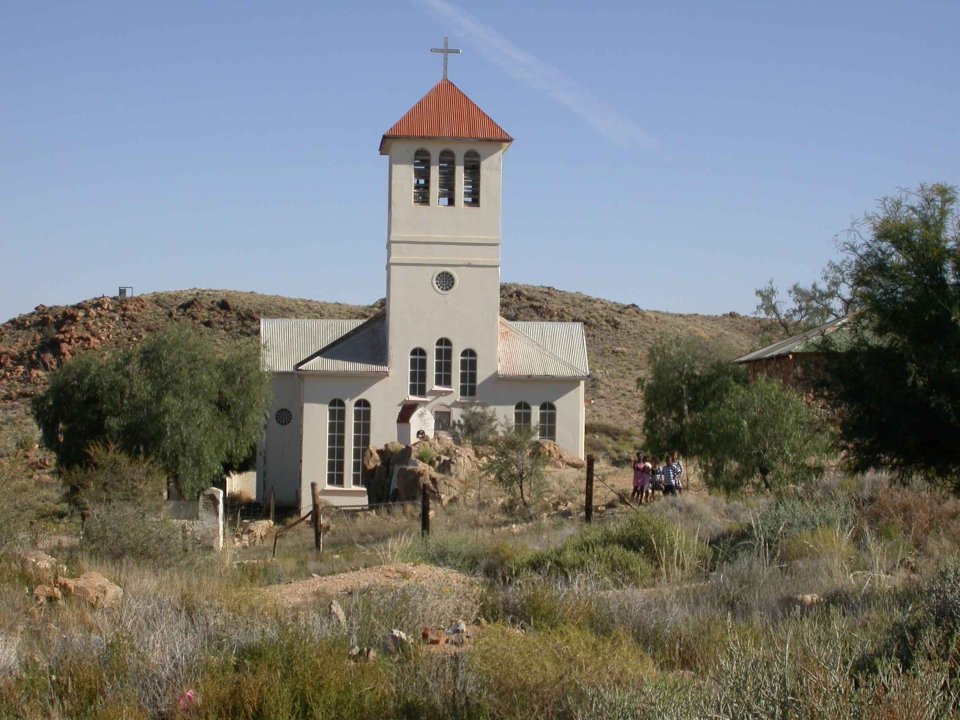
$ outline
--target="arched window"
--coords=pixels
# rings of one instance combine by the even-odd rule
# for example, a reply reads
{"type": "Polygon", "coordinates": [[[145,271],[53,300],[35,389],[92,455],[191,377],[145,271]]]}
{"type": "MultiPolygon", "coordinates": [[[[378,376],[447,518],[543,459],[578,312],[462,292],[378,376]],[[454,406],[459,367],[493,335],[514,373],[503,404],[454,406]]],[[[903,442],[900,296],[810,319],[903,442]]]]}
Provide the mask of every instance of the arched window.
{"type": "Polygon", "coordinates": [[[532,413],[531,406],[525,402],[520,402],[515,405],[514,425],[530,428],[532,421],[532,413]]]}
{"type": "Polygon", "coordinates": [[[465,207],[479,207],[480,203],[480,155],[475,151],[468,151],[464,156],[463,203],[465,207]]]}
{"type": "Polygon", "coordinates": [[[353,415],[353,445],[352,482],[354,486],[362,486],[362,466],[363,456],[370,443],[371,406],[368,401],[362,399],[355,401],[353,415]]]}
{"type": "Polygon", "coordinates": [[[427,373],[427,356],[425,351],[421,348],[415,348],[410,355],[409,378],[409,395],[417,397],[422,397],[426,395],[427,373]]]}
{"type": "Polygon", "coordinates": [[[435,380],[434,385],[438,387],[448,388],[452,387],[452,344],[450,340],[446,338],[442,338],[437,341],[435,352],[435,380]]]}
{"type": "Polygon", "coordinates": [[[445,150],[440,153],[438,161],[438,204],[441,206],[447,206],[451,207],[455,205],[455,156],[453,152],[449,150],[445,150]]]}
{"type": "Polygon", "coordinates": [[[336,399],[330,402],[328,408],[328,434],[327,457],[327,486],[343,486],[344,482],[345,418],[345,404],[342,400],[336,399]]]}
{"type": "Polygon", "coordinates": [[[539,412],[539,435],[540,439],[554,441],[556,440],[556,409],[554,403],[546,402],[540,405],[539,412]]]}
{"type": "Polygon", "coordinates": [[[413,203],[416,205],[422,205],[426,206],[430,204],[430,169],[431,157],[429,151],[421,149],[415,152],[413,164],[413,203]]]}
{"type": "Polygon", "coordinates": [[[460,397],[471,398],[476,396],[477,380],[477,353],[471,349],[466,349],[461,353],[460,358],[459,393],[460,397]]]}

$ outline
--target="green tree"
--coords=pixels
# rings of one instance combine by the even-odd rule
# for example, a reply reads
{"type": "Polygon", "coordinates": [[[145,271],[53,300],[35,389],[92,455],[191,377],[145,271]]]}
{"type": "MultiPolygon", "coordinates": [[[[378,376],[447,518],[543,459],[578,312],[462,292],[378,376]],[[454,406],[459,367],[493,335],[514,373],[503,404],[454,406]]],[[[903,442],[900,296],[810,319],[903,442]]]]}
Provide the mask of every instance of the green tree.
{"type": "Polygon", "coordinates": [[[52,376],[48,389],[34,400],[33,409],[46,445],[57,454],[59,464],[66,470],[88,462],[88,448],[95,443],[110,443],[127,454],[153,458],[175,481],[183,496],[192,497],[223,474],[224,469],[241,465],[254,454],[269,399],[269,379],[260,371],[258,350],[254,342],[241,342],[220,349],[192,330],[174,329],[151,336],[135,349],[115,354],[87,354],[70,362],[52,376]]]}
{"type": "Polygon", "coordinates": [[[728,362],[730,355],[716,342],[690,337],[680,337],[659,340],[649,351],[649,372],[637,381],[644,394],[644,433],[647,446],[654,453],[663,454],[676,450],[687,455],[690,451],[690,428],[694,418],[716,398],[722,396],[730,386],[744,383],[746,379],[743,369],[728,362]]]}
{"type": "Polygon", "coordinates": [[[492,454],[487,458],[484,468],[485,473],[493,478],[505,489],[519,499],[524,509],[528,510],[531,502],[544,478],[546,458],[536,452],[538,435],[535,427],[520,425],[512,425],[503,433],[492,440],[492,454]]]}
{"type": "Polygon", "coordinates": [[[830,437],[826,425],[798,394],[777,381],[762,377],[746,385],[732,385],[697,416],[691,432],[692,450],[698,456],[707,483],[726,490],[737,489],[758,480],[769,490],[787,483],[807,481],[822,473],[824,458],[831,448],[830,437]]]}
{"type": "Polygon", "coordinates": [[[828,337],[824,348],[846,351],[831,353],[829,396],[838,407],[842,435],[855,469],[890,468],[904,476],[918,474],[933,479],[943,479],[960,490],[960,340],[960,222],[956,187],[933,183],[880,200],[879,210],[864,217],[842,249],[851,260],[853,294],[861,311],[854,326],[853,339],[846,348],[832,348],[828,337]]]}

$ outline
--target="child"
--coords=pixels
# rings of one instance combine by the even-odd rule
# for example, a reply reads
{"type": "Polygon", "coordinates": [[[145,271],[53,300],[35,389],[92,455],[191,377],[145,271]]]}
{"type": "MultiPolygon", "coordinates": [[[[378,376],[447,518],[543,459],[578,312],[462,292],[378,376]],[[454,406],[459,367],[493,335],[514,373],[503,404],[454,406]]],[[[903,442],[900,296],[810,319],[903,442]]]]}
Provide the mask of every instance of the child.
{"type": "Polygon", "coordinates": [[[652,476],[651,487],[652,491],[664,491],[664,485],[663,470],[660,464],[660,458],[653,458],[652,463],[652,476]]]}

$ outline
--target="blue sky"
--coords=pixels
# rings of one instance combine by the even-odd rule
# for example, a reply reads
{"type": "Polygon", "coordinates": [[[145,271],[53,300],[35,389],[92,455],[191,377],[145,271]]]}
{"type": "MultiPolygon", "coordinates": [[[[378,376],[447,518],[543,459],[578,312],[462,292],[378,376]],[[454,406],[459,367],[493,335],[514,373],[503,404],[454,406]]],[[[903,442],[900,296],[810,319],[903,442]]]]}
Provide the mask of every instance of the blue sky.
{"type": "Polygon", "coordinates": [[[834,238],[886,194],[927,181],[960,182],[959,2],[946,2],[538,2],[449,2],[445,0],[395,0],[391,2],[180,2],[3,3],[0,14],[0,321],[44,304],[72,303],[131,285],[137,293],[194,287],[234,289],[365,304],[384,296],[387,165],[377,151],[380,136],[441,78],[441,58],[428,52],[446,36],[465,53],[450,59],[450,78],[516,139],[504,160],[503,279],[579,291],[652,309],[701,313],[753,312],[756,286],[811,281],[834,252],[834,238]]]}

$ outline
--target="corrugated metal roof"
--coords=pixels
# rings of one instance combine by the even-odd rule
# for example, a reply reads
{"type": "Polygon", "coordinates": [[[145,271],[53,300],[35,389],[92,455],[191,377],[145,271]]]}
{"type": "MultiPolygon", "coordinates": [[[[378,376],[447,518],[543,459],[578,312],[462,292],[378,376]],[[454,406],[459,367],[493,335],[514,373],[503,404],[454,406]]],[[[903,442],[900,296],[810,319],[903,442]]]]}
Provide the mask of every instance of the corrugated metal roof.
{"type": "Polygon", "coordinates": [[[385,147],[389,140],[397,138],[448,139],[462,139],[488,141],[512,142],[512,138],[482,110],[448,79],[443,79],[435,86],[409,111],[384,134],[380,146],[381,155],[386,153],[385,147]]]}
{"type": "Polygon", "coordinates": [[[369,321],[354,319],[346,320],[282,319],[261,319],[261,366],[264,371],[277,372],[294,372],[297,365],[321,349],[329,346],[337,340],[369,321]]]}
{"type": "Polygon", "coordinates": [[[387,344],[385,313],[381,312],[300,362],[296,367],[298,371],[341,373],[370,372],[388,373],[387,344]]]}
{"type": "Polygon", "coordinates": [[[841,318],[832,320],[817,327],[752,352],[734,360],[735,363],[743,363],[785,356],[792,354],[822,352],[820,341],[829,334],[831,342],[831,351],[843,351],[849,348],[853,338],[853,329],[849,323],[857,314],[852,314],[841,318]]]}
{"type": "Polygon", "coordinates": [[[501,318],[499,328],[498,361],[498,374],[502,377],[539,377],[584,378],[589,375],[585,338],[582,324],[570,322],[509,322],[501,318]]]}

